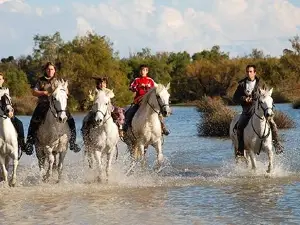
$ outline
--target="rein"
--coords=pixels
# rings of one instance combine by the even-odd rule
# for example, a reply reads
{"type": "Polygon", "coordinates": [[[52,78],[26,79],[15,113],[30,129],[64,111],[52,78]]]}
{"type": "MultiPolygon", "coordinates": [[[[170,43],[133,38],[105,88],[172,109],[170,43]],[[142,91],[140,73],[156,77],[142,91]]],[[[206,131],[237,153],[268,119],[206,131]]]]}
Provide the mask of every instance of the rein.
{"type": "Polygon", "coordinates": [[[160,111],[158,111],[149,103],[149,99],[148,98],[147,103],[151,108],[151,109],[159,115],[160,113],[161,115],[161,112],[163,108],[163,107],[168,106],[170,105],[168,104],[166,104],[162,103],[161,97],[158,95],[156,95],[156,99],[160,109],[160,111]]]}
{"type": "MultiPolygon", "coordinates": [[[[265,116],[261,117],[256,113],[256,109],[254,113],[260,120],[265,120],[265,124],[264,129],[262,135],[259,134],[255,129],[253,123],[253,115],[251,118],[251,125],[253,130],[258,137],[261,141],[259,150],[258,154],[259,154],[262,148],[262,145],[266,138],[270,135],[271,131],[271,129],[268,120],[264,117],[265,116]],[[269,125],[269,130],[268,128],[267,134],[265,134],[267,129],[267,125],[269,125]]],[[[263,111],[264,115],[267,110],[270,109],[273,111],[273,106],[272,108],[268,107],[269,108],[263,108],[260,101],[258,101],[257,111],[258,110],[260,106],[263,111]]]]}

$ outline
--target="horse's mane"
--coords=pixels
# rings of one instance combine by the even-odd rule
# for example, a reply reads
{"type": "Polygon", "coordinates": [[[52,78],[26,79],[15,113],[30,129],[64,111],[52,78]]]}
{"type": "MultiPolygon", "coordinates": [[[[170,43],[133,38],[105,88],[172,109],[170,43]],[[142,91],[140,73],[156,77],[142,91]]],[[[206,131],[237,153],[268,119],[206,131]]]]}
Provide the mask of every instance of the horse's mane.
{"type": "Polygon", "coordinates": [[[149,90],[143,97],[141,101],[141,104],[146,103],[149,99],[152,93],[155,92],[157,93],[155,94],[158,94],[166,87],[162,84],[156,84],[158,85],[154,87],[149,90]]]}

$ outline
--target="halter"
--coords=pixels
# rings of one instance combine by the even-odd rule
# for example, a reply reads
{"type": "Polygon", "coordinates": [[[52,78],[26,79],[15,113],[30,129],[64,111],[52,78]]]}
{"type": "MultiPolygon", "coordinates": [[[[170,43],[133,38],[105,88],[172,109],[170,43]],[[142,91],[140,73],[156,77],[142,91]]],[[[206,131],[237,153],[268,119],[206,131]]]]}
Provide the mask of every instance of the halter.
{"type": "Polygon", "coordinates": [[[0,115],[0,117],[4,118],[5,119],[9,117],[5,114],[5,110],[7,106],[11,106],[12,108],[13,109],[11,100],[7,94],[4,94],[1,98],[1,105],[0,107],[3,112],[3,115],[0,115]]]}
{"type": "MultiPolygon", "coordinates": [[[[50,110],[55,118],[59,117],[58,116],[58,113],[62,112],[66,112],[66,108],[65,110],[59,109],[57,109],[54,103],[55,99],[53,95],[52,95],[50,99],[50,110]],[[53,107],[55,111],[53,111],[51,106],[53,106],[53,107]]],[[[66,90],[64,89],[59,89],[62,91],[66,92],[66,90]]]]}
{"type": "Polygon", "coordinates": [[[253,115],[251,118],[251,125],[253,130],[258,137],[260,140],[261,138],[261,145],[260,143],[259,153],[260,153],[262,146],[262,145],[266,138],[270,135],[271,131],[271,128],[268,121],[265,116],[268,109],[271,109],[273,112],[274,104],[273,104],[271,108],[269,107],[265,108],[262,106],[262,102],[259,100],[258,99],[258,104],[257,109],[258,111],[260,106],[263,111],[264,116],[262,117],[261,117],[256,113],[256,109],[254,112],[255,115],[261,120],[265,120],[265,124],[264,129],[262,135],[259,134],[255,129],[253,123],[253,115]],[[269,126],[267,133],[266,135],[267,123],[269,126]]]}
{"type": "Polygon", "coordinates": [[[163,103],[162,99],[161,99],[160,95],[157,94],[156,97],[156,99],[158,103],[160,110],[160,111],[156,111],[156,109],[149,103],[149,99],[148,98],[147,103],[151,108],[152,110],[158,114],[160,114],[162,113],[160,112],[164,109],[162,108],[170,105],[168,104],[163,103]]]}
{"type": "MultiPolygon", "coordinates": [[[[98,112],[102,114],[104,119],[106,120],[103,120],[103,124],[101,125],[104,125],[111,117],[111,113],[110,116],[107,118],[106,118],[108,114],[109,110],[108,106],[105,113],[104,114],[101,110],[97,109],[96,111],[92,111],[96,113],[98,112]]],[[[107,104],[110,105],[110,102],[107,104]]]]}

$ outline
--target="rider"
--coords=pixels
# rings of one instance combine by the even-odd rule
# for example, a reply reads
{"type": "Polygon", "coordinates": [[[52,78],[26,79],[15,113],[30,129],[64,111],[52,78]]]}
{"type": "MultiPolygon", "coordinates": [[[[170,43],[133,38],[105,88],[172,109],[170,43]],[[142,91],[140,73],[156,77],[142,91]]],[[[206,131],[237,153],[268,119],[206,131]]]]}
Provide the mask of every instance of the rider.
{"type": "MultiPolygon", "coordinates": [[[[22,121],[19,119],[14,115],[11,119],[12,123],[14,126],[18,135],[18,145],[21,150],[24,151],[25,149],[24,129],[22,121]]],[[[7,87],[3,87],[3,83],[5,82],[4,75],[1,71],[0,73],[0,96],[1,96],[6,93],[9,95],[9,89],[7,87]]]]}
{"type": "MultiPolygon", "coordinates": [[[[146,65],[141,65],[140,68],[140,76],[134,79],[134,80],[130,85],[129,90],[136,93],[133,104],[131,106],[125,113],[125,124],[123,130],[126,132],[129,126],[131,126],[131,123],[134,116],[139,107],[140,102],[143,96],[152,88],[156,85],[153,79],[149,77],[148,78],[149,67],[146,65]]],[[[167,129],[165,124],[161,115],[159,115],[160,123],[161,121],[162,133],[165,135],[169,135],[170,131],[167,129]]]]}
{"type": "MultiPolygon", "coordinates": [[[[96,82],[96,89],[104,91],[106,94],[112,96],[113,99],[114,95],[113,91],[107,88],[107,81],[108,81],[107,77],[92,77],[96,82]]],[[[83,137],[86,137],[88,133],[90,127],[92,126],[94,117],[96,115],[91,111],[90,110],[88,114],[86,117],[83,122],[82,128],[81,129],[83,137]]],[[[122,111],[118,110],[118,107],[113,107],[115,106],[111,105],[112,109],[112,117],[114,121],[117,125],[119,129],[119,132],[120,136],[124,136],[122,134],[122,124],[118,122],[119,113],[124,111],[122,111]]],[[[88,97],[89,97],[89,101],[92,102],[93,102],[95,97],[95,93],[91,93],[91,91],[88,97]]]]}
{"type": "MultiPolygon", "coordinates": [[[[49,97],[55,89],[55,84],[57,80],[56,70],[56,66],[51,62],[47,62],[43,68],[44,72],[44,75],[38,79],[32,91],[33,96],[38,97],[38,102],[36,107],[33,113],[28,130],[27,140],[25,148],[26,153],[29,155],[33,154],[33,146],[36,140],[36,133],[39,127],[44,120],[50,106],[49,97]]],[[[71,132],[71,136],[69,141],[70,145],[70,150],[79,153],[80,149],[76,143],[76,128],[74,118],[70,114],[67,109],[67,114],[68,118],[67,122],[69,126],[71,132]]]]}
{"type": "MultiPolygon", "coordinates": [[[[258,87],[262,86],[260,80],[256,75],[256,65],[247,65],[246,69],[246,73],[247,77],[243,79],[238,82],[238,86],[235,92],[233,97],[233,101],[241,105],[243,110],[240,116],[237,127],[238,145],[238,149],[236,153],[236,157],[244,156],[244,129],[247,125],[250,119],[254,112],[256,96],[256,94],[258,87]]],[[[283,147],[279,141],[279,138],[277,126],[272,117],[269,122],[271,127],[273,142],[275,147],[279,153],[283,152],[283,147]]]]}

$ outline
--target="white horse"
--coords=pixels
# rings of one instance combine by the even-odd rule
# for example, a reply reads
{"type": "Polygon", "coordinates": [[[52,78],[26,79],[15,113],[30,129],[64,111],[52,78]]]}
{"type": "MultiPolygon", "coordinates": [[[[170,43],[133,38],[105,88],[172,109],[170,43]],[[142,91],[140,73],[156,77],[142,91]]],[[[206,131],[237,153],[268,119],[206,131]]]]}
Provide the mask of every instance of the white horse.
{"type": "Polygon", "coordinates": [[[18,146],[17,133],[12,123],[10,118],[12,118],[14,113],[10,96],[6,92],[1,96],[0,107],[0,162],[4,181],[7,182],[8,180],[8,174],[9,160],[12,159],[13,161],[13,172],[12,177],[10,181],[10,186],[15,186],[16,182],[16,173],[18,165],[18,146]]]}
{"type": "Polygon", "coordinates": [[[67,119],[66,108],[67,108],[68,88],[68,82],[63,80],[59,80],[56,84],[56,88],[49,98],[50,106],[46,116],[45,121],[41,125],[37,131],[36,152],[38,158],[41,171],[45,170],[44,169],[45,163],[46,158],[48,161],[48,169],[44,177],[45,182],[52,176],[54,162],[56,161],[57,154],[59,156],[57,168],[58,170],[58,182],[60,179],[62,174],[63,164],[64,159],[67,152],[68,146],[68,141],[70,137],[70,130],[68,124],[66,123],[67,119]]]}
{"type": "MultiPolygon", "coordinates": [[[[267,172],[268,173],[272,172],[273,166],[272,136],[271,128],[268,121],[272,118],[274,114],[273,109],[273,100],[271,96],[273,89],[267,90],[262,89],[258,89],[258,99],[256,100],[254,113],[251,118],[244,130],[244,142],[245,150],[244,155],[248,166],[251,160],[252,169],[256,169],[256,159],[255,155],[258,154],[262,151],[267,153],[269,161],[267,172]]],[[[234,117],[230,125],[230,136],[232,140],[234,147],[235,153],[238,148],[238,142],[236,129],[236,125],[239,118],[240,114],[234,117]]]]}
{"type": "Polygon", "coordinates": [[[169,104],[169,99],[170,95],[167,90],[171,87],[169,83],[166,87],[163,84],[159,84],[150,90],[144,95],[142,99],[139,107],[132,120],[132,126],[129,127],[125,135],[124,141],[125,141],[127,145],[131,155],[132,161],[131,166],[127,173],[129,173],[135,165],[139,159],[144,165],[145,161],[145,151],[150,145],[154,147],[156,151],[156,164],[155,168],[160,169],[164,159],[162,145],[163,138],[162,137],[162,132],[161,123],[159,117],[161,113],[165,118],[171,114],[171,110],[169,104]]]}
{"type": "MultiPolygon", "coordinates": [[[[100,90],[96,90],[96,94],[92,108],[92,112],[94,113],[95,117],[94,123],[87,133],[87,137],[83,137],[84,141],[85,149],[85,153],[88,158],[90,168],[94,167],[93,166],[93,160],[95,160],[97,164],[98,174],[98,178],[100,182],[103,179],[102,174],[102,158],[104,153],[106,157],[106,181],[108,181],[110,171],[113,158],[116,152],[116,148],[119,137],[118,129],[117,125],[113,121],[113,119],[111,115],[112,109],[111,99],[114,95],[112,91],[111,92],[107,92],[100,90]]],[[[87,121],[87,116],[83,119],[87,121]]]]}

